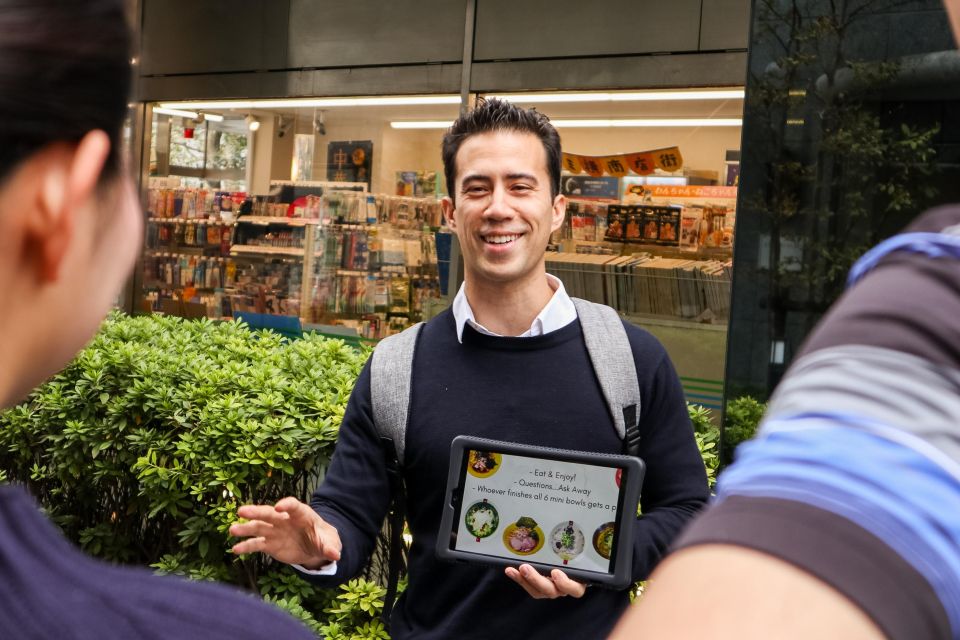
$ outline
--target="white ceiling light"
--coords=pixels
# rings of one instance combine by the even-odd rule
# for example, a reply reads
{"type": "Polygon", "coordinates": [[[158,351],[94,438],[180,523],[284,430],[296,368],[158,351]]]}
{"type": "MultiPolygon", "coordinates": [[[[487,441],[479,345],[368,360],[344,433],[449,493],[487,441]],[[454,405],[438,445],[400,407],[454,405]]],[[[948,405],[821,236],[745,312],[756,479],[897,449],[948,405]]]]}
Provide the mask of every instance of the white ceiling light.
{"type": "Polygon", "coordinates": [[[503,94],[486,96],[492,98],[497,98],[516,103],[557,103],[602,102],[655,101],[718,100],[743,99],[745,94],[744,89],[740,88],[725,89],[662,91],[657,90],[630,92],[599,92],[503,94]]]}
{"type": "Polygon", "coordinates": [[[310,98],[221,101],[173,102],[160,104],[163,109],[212,109],[216,110],[235,109],[245,110],[252,109],[319,108],[378,106],[454,105],[460,105],[460,96],[450,95],[435,95],[431,96],[401,96],[342,98],[310,98]]]}
{"type": "Polygon", "coordinates": [[[397,129],[448,129],[453,123],[453,121],[392,121],[390,124],[392,128],[397,129]]]}
{"type": "Polygon", "coordinates": [[[258,131],[261,125],[260,121],[256,118],[250,115],[248,115],[244,118],[248,128],[252,133],[258,131]]]}
{"type": "MultiPolygon", "coordinates": [[[[738,118],[645,118],[640,119],[551,119],[551,124],[558,128],[646,127],[742,127],[742,119],[738,118]]],[[[446,129],[452,125],[452,121],[392,121],[390,126],[395,129],[446,129]]]]}
{"type": "Polygon", "coordinates": [[[558,128],[573,128],[632,127],[737,127],[742,126],[742,118],[645,118],[641,119],[561,119],[551,120],[551,124],[558,128]]]}
{"type": "Polygon", "coordinates": [[[165,115],[182,117],[192,119],[197,119],[199,116],[197,112],[168,108],[159,107],[153,109],[153,113],[165,115]]]}
{"type": "Polygon", "coordinates": [[[203,113],[203,118],[208,121],[218,122],[222,122],[224,120],[224,116],[219,114],[203,113]]]}

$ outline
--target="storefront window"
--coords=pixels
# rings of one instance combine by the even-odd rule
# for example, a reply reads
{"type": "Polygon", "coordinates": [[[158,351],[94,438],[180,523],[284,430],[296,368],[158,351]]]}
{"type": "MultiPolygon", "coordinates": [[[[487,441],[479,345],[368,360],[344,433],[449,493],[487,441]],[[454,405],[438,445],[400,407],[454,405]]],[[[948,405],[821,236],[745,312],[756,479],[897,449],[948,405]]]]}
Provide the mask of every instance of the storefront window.
{"type": "Polygon", "coordinates": [[[441,130],[424,130],[413,136],[392,124],[415,119],[453,120],[459,111],[458,96],[398,97],[162,104],[153,106],[147,232],[139,301],[140,310],[217,318],[240,315],[251,322],[266,321],[263,316],[284,316],[320,330],[377,339],[434,315],[446,306],[450,235],[443,230],[439,200],[444,190],[440,152],[441,130]]]}
{"type": "Polygon", "coordinates": [[[730,398],[746,393],[763,398],[773,389],[812,328],[842,292],[850,265],[870,247],[897,231],[931,205],[958,200],[956,155],[958,130],[955,119],[957,53],[940,2],[903,3],[880,0],[822,4],[765,0],[755,3],[745,112],[743,170],[736,243],[737,256],[727,381],[730,398]]]}
{"type": "MultiPolygon", "coordinates": [[[[399,97],[161,104],[154,111],[148,232],[142,308],[215,317],[254,312],[295,316],[304,323],[378,339],[438,312],[448,304],[459,282],[448,277],[450,235],[442,226],[439,202],[445,191],[440,151],[441,137],[460,111],[458,96],[399,97]]],[[[564,156],[561,189],[569,202],[566,224],[552,237],[547,270],[561,278],[570,294],[611,305],[627,320],[651,330],[666,346],[685,382],[689,398],[713,408],[720,406],[730,301],[743,93],[740,87],[693,90],[537,93],[500,96],[548,115],[561,133],[564,156]]]]}

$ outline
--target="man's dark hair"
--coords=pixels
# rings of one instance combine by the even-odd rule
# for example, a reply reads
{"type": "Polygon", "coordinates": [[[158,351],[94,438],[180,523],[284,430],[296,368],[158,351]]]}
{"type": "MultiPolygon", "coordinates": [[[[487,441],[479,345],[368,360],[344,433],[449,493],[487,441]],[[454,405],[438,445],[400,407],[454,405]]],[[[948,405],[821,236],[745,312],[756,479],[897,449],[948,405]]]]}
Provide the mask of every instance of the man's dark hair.
{"type": "Polygon", "coordinates": [[[561,156],[561,143],[559,135],[547,117],[534,109],[522,109],[508,102],[492,98],[479,100],[476,107],[458,118],[444,136],[442,144],[442,155],[448,195],[455,200],[456,156],[463,142],[471,136],[496,131],[513,131],[533,134],[539,138],[546,153],[547,172],[551,183],[551,197],[555,198],[559,194],[560,186],[561,156]]]}
{"type": "Polygon", "coordinates": [[[19,163],[46,145],[56,142],[79,142],[88,131],[101,129],[110,137],[111,147],[102,176],[107,179],[116,174],[120,164],[121,135],[131,82],[130,60],[131,41],[122,0],[0,0],[0,158],[0,181],[19,163]]]}

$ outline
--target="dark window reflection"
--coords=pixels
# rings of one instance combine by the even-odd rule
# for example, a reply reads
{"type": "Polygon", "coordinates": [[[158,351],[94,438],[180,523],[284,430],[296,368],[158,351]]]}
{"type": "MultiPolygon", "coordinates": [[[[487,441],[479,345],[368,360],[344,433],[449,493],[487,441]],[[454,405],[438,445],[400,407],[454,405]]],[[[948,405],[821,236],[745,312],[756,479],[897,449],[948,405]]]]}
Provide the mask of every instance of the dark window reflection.
{"type": "Polygon", "coordinates": [[[960,200],[960,121],[953,110],[960,95],[960,62],[940,0],[918,1],[874,0],[815,2],[799,0],[756,0],[754,4],[743,139],[743,155],[734,264],[734,285],[727,364],[727,399],[747,394],[765,398],[778,381],[807,334],[841,292],[849,266],[871,245],[894,233],[929,206],[960,200]]]}

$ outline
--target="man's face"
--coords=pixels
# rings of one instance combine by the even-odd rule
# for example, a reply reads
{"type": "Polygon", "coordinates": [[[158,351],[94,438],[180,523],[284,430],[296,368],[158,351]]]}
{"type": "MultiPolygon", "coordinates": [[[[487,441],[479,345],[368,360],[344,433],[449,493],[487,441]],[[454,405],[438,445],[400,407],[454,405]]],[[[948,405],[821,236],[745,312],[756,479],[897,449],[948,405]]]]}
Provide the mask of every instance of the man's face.
{"type": "Polygon", "coordinates": [[[565,211],[565,200],[562,196],[552,197],[550,179],[547,171],[546,152],[539,138],[532,134],[512,131],[496,131],[472,136],[464,141],[456,156],[455,196],[456,206],[450,198],[444,198],[443,206],[448,225],[458,236],[464,261],[467,281],[481,285],[522,285],[541,277],[544,273],[543,258],[550,234],[561,226],[565,211]]]}

